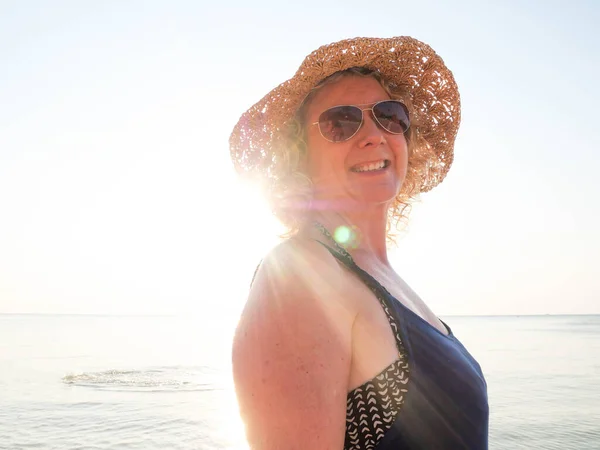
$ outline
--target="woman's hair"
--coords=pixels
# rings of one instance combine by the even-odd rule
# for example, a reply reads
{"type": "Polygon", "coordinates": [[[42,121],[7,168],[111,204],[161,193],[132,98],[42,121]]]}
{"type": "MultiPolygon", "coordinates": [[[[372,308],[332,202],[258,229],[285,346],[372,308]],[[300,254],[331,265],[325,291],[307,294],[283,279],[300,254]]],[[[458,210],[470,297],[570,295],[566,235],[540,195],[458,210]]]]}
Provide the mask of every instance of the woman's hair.
{"type": "Polygon", "coordinates": [[[282,151],[285,162],[286,171],[274,180],[268,192],[267,199],[275,215],[287,229],[285,236],[289,237],[295,235],[307,222],[311,207],[312,197],[312,182],[305,169],[307,156],[306,129],[305,117],[307,109],[315,95],[324,87],[346,77],[375,78],[392,99],[400,100],[407,106],[411,120],[411,125],[405,136],[408,146],[408,162],[407,173],[399,194],[394,200],[388,212],[387,229],[387,241],[393,244],[396,233],[406,225],[411,208],[411,203],[417,199],[422,185],[429,175],[429,166],[435,155],[433,151],[420,134],[414,118],[412,102],[407,91],[384,80],[379,73],[362,67],[354,67],[333,74],[318,83],[305,98],[289,125],[285,147],[282,151]]]}

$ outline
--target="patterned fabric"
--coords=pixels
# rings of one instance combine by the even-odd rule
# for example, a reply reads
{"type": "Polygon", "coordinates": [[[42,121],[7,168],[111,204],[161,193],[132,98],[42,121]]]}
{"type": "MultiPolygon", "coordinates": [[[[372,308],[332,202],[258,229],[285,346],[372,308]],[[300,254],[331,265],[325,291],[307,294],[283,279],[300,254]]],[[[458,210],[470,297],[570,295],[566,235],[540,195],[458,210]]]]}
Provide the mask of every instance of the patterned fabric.
{"type": "Polygon", "coordinates": [[[404,401],[408,379],[408,365],[405,358],[400,358],[372,380],[355,389],[349,393],[347,398],[346,433],[344,449],[351,450],[373,449],[391,427],[404,401]]]}
{"type": "MultiPolygon", "coordinates": [[[[398,351],[398,359],[382,371],[379,375],[348,393],[347,399],[346,430],[344,450],[373,450],[392,426],[405,400],[410,373],[407,353],[402,342],[397,321],[391,313],[387,300],[387,290],[378,283],[374,283],[360,277],[375,295],[382,306],[394,335],[398,351]]],[[[354,272],[360,271],[347,251],[337,243],[329,233],[321,224],[315,223],[316,228],[334,245],[335,250],[323,244],[330,252],[335,257],[354,272]]]]}

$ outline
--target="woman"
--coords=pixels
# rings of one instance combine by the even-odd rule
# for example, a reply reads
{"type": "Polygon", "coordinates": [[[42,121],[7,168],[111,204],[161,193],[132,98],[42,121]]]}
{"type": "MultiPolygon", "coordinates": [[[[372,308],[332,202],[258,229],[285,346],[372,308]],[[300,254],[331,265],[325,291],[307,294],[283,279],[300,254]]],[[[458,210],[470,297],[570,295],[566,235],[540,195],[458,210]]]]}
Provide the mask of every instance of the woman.
{"type": "Polygon", "coordinates": [[[439,56],[429,46],[409,37],[384,39],[356,38],[324,46],[308,56],[294,77],[273,90],[241,117],[230,139],[232,158],[239,172],[262,181],[275,214],[290,229],[289,238],[268,254],[257,270],[233,345],[233,366],[236,391],[250,446],[256,449],[487,449],[488,413],[486,387],[481,368],[453,334],[449,326],[441,321],[391,267],[386,249],[399,222],[406,219],[411,199],[441,183],[451,164],[454,142],[460,119],[460,101],[454,78],[439,56]]]}

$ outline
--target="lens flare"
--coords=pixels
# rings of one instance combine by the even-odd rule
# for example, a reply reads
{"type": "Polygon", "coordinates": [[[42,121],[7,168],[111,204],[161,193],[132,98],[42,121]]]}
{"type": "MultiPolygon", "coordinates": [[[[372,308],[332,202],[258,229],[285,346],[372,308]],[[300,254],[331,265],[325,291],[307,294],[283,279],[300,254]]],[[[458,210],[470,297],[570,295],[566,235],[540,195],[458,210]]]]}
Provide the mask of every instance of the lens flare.
{"type": "Polygon", "coordinates": [[[335,241],[342,245],[348,244],[352,241],[354,233],[352,229],[349,227],[343,225],[336,228],[334,232],[334,237],[335,241]]]}

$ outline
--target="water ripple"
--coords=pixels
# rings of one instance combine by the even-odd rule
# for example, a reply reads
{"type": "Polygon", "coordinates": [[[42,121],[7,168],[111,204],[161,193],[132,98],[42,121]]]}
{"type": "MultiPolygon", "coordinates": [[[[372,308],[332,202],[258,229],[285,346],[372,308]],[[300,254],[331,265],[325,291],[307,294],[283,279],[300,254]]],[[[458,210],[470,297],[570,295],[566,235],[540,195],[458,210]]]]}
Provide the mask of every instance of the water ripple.
{"type": "Polygon", "coordinates": [[[222,389],[218,382],[218,376],[213,376],[213,382],[207,382],[207,368],[199,367],[159,367],[137,370],[131,370],[111,369],[93,372],[71,373],[64,376],[61,381],[66,384],[104,390],[121,391],[172,392],[177,391],[189,392],[194,391],[210,391],[222,389]]]}

